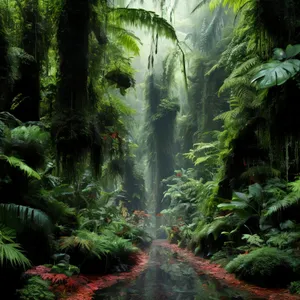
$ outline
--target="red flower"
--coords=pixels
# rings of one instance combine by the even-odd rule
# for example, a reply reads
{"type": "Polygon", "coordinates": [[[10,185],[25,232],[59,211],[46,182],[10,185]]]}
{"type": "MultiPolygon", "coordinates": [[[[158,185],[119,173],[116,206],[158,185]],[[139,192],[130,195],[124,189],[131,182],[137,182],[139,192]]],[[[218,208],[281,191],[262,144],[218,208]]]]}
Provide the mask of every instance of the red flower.
{"type": "Polygon", "coordinates": [[[176,175],[176,177],[182,177],[182,173],[180,172],[179,171],[176,175]]]}

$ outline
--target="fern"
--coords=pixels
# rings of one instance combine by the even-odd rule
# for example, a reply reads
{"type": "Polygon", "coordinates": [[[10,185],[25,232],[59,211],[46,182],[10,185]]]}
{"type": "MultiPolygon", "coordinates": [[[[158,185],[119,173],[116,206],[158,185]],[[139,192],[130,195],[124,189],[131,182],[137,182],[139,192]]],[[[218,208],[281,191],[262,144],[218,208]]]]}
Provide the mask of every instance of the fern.
{"type": "Polygon", "coordinates": [[[267,241],[267,244],[270,246],[274,246],[278,248],[282,249],[293,246],[294,243],[300,240],[300,232],[282,232],[280,233],[270,237],[267,241]]]}
{"type": "Polygon", "coordinates": [[[167,21],[159,16],[153,12],[147,11],[142,9],[124,8],[115,8],[110,11],[109,15],[113,22],[117,20],[131,25],[156,31],[159,34],[176,42],[178,42],[178,38],[174,29],[167,21]]]}
{"type": "Polygon", "coordinates": [[[278,201],[269,207],[268,208],[266,212],[266,216],[268,216],[281,211],[282,210],[287,209],[287,208],[298,204],[300,198],[299,195],[298,195],[291,193],[292,194],[288,194],[284,199],[278,201]]]}
{"type": "Polygon", "coordinates": [[[193,239],[194,241],[199,243],[201,240],[207,238],[211,233],[216,241],[222,232],[230,227],[228,223],[226,218],[219,218],[221,219],[216,219],[212,222],[208,224],[205,224],[202,228],[201,226],[199,231],[199,226],[196,230],[193,235],[193,239]]]}
{"type": "Polygon", "coordinates": [[[242,240],[243,239],[247,240],[247,243],[251,244],[249,245],[254,245],[260,247],[262,247],[264,242],[257,234],[252,235],[248,234],[243,234],[242,240]]]}
{"type": "Polygon", "coordinates": [[[16,157],[12,156],[5,156],[7,155],[0,154],[0,160],[3,160],[9,163],[12,167],[17,168],[24,172],[28,177],[33,177],[39,180],[41,179],[40,175],[20,159],[16,157]]]}
{"type": "Polygon", "coordinates": [[[133,33],[121,27],[115,26],[112,24],[108,24],[108,31],[112,34],[112,38],[117,41],[118,45],[133,53],[134,55],[138,56],[140,52],[139,45],[143,45],[140,39],[133,33]]]}

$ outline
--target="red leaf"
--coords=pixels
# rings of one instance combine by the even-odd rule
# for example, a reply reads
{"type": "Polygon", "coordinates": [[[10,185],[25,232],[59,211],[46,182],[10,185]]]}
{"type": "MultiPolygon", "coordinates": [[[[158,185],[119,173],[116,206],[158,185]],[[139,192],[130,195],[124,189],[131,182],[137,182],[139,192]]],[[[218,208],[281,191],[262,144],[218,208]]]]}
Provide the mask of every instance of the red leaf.
{"type": "Polygon", "coordinates": [[[50,272],[51,268],[46,267],[42,265],[40,266],[38,266],[26,271],[25,273],[27,274],[34,275],[39,275],[44,274],[50,272]]]}
{"type": "Polygon", "coordinates": [[[41,278],[44,280],[49,280],[53,283],[58,283],[62,281],[64,281],[69,278],[64,274],[48,273],[44,274],[41,274],[41,278]]]}

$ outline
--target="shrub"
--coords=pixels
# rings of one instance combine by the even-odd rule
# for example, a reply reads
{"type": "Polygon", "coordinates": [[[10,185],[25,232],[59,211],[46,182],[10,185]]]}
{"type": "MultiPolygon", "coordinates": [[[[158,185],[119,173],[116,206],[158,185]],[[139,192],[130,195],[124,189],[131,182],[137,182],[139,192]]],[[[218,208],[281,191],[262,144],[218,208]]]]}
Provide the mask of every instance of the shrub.
{"type": "Polygon", "coordinates": [[[226,252],[221,250],[222,251],[219,251],[214,254],[213,255],[210,260],[215,263],[221,265],[223,267],[224,267],[229,263],[230,259],[230,258],[226,252]]]}
{"type": "Polygon", "coordinates": [[[88,273],[92,274],[102,272],[106,273],[109,269],[111,267],[121,264],[131,263],[132,254],[136,253],[139,250],[128,240],[118,236],[108,230],[103,231],[101,235],[85,230],[79,230],[73,233],[76,233],[69,237],[65,237],[61,238],[60,249],[69,253],[71,257],[72,264],[81,265],[81,273],[88,273]]]}
{"type": "Polygon", "coordinates": [[[23,289],[19,290],[18,292],[20,296],[20,299],[25,300],[37,300],[42,299],[49,300],[53,300],[55,299],[55,295],[49,290],[50,285],[50,281],[45,281],[38,276],[34,276],[29,279],[27,284],[25,285],[23,289]]]}
{"type": "Polygon", "coordinates": [[[291,281],[295,279],[296,275],[295,269],[296,265],[296,261],[288,254],[275,248],[265,247],[253,251],[246,255],[240,255],[227,264],[226,269],[228,272],[233,273],[240,279],[250,282],[263,287],[286,287],[291,281]]]}
{"type": "Polygon", "coordinates": [[[291,285],[290,283],[289,289],[290,293],[295,294],[300,294],[300,281],[293,281],[295,282],[291,282],[291,285]]]}

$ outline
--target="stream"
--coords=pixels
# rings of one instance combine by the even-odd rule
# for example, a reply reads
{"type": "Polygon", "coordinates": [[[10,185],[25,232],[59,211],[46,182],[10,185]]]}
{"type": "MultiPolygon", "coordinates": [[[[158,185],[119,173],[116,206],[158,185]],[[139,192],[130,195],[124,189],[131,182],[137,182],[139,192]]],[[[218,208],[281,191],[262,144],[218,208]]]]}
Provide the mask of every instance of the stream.
{"type": "Polygon", "coordinates": [[[109,288],[103,289],[97,292],[94,297],[94,300],[175,300],[262,300],[263,298],[252,296],[247,292],[234,289],[219,281],[206,275],[199,276],[189,264],[168,249],[158,245],[153,245],[149,251],[150,258],[147,269],[134,281],[119,283],[109,288]]]}

